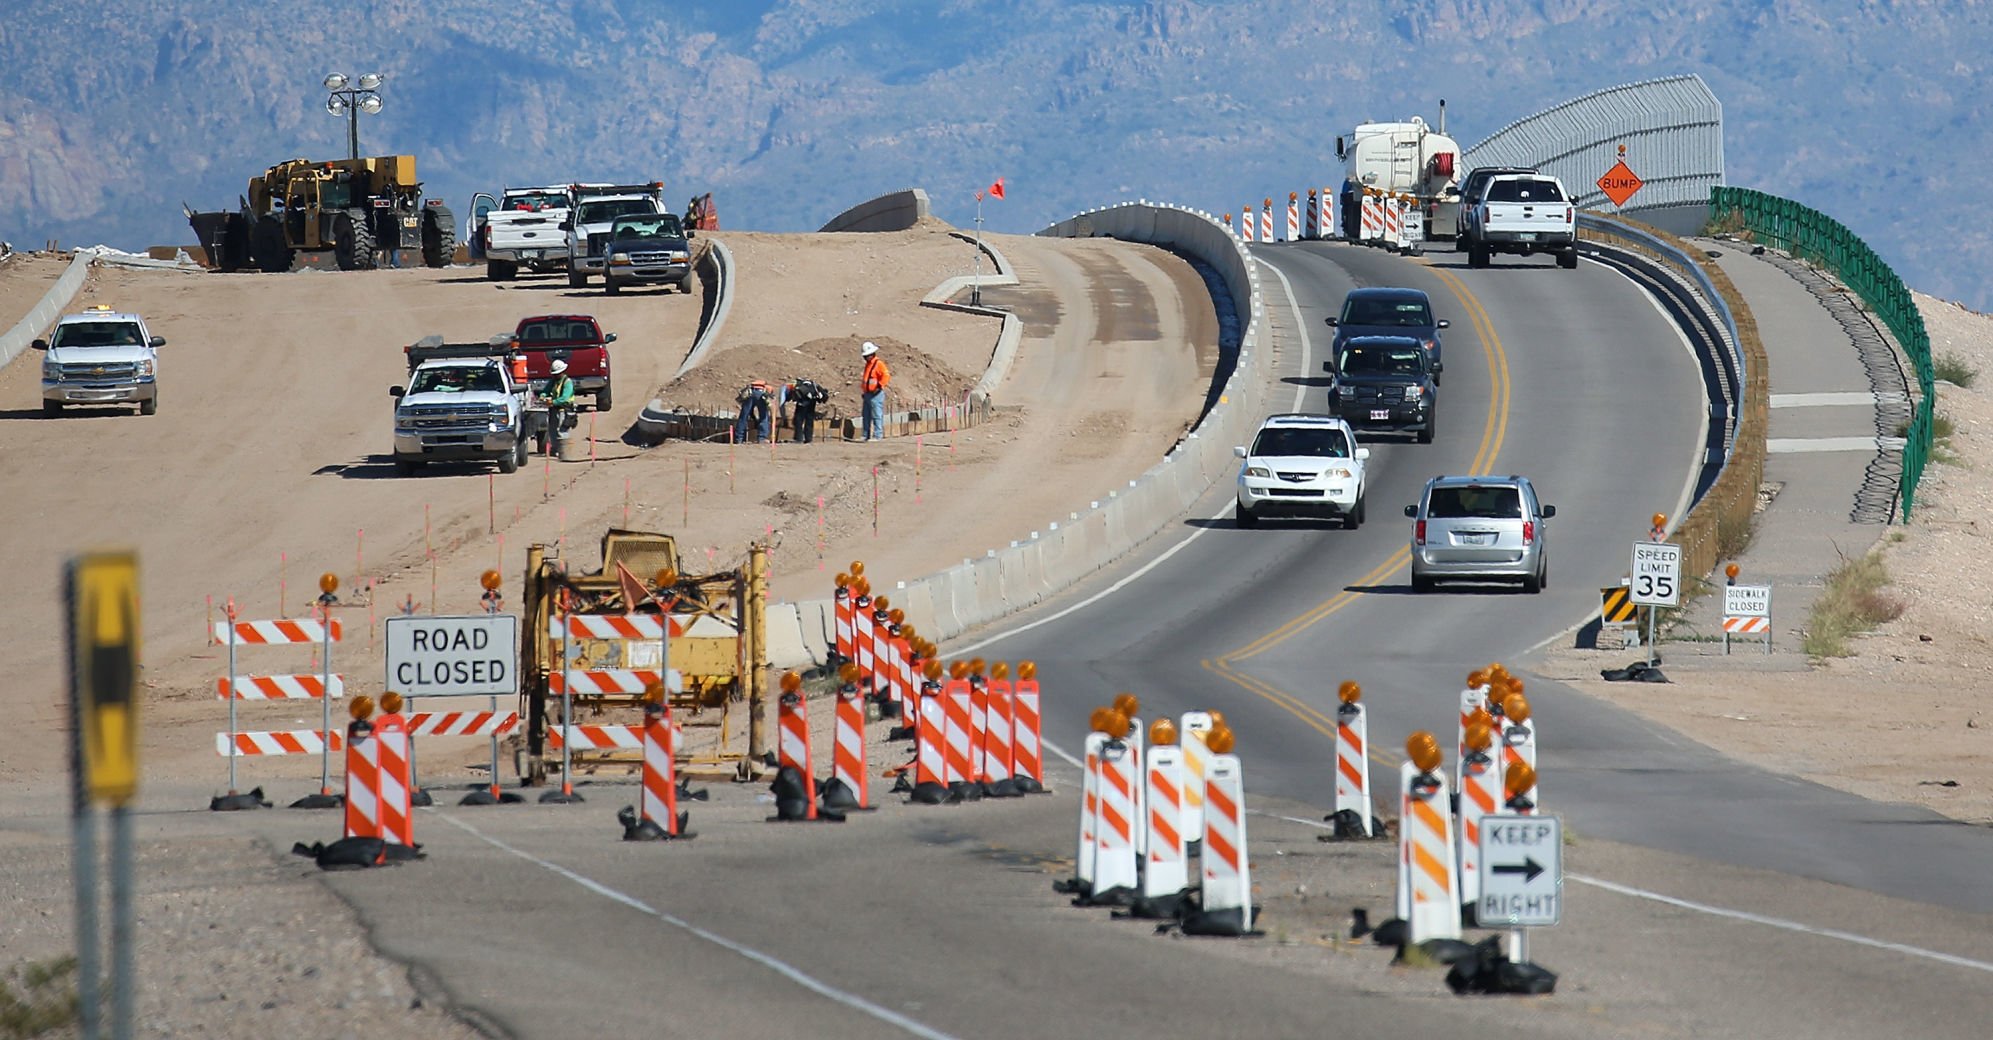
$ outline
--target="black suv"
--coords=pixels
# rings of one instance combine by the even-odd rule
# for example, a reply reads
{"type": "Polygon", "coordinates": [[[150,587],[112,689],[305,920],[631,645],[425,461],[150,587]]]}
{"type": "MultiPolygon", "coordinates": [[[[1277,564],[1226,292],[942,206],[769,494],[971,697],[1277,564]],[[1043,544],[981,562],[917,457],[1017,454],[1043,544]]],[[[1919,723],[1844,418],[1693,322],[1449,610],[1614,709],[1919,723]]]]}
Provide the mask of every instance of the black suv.
{"type": "Polygon", "coordinates": [[[1347,294],[1339,316],[1325,318],[1326,324],[1337,329],[1330,356],[1337,360],[1350,339],[1365,336],[1385,336],[1408,337],[1418,340],[1427,352],[1435,385],[1439,382],[1443,367],[1441,331],[1450,326],[1447,320],[1435,318],[1429,297],[1424,291],[1412,288],[1390,287],[1357,288],[1347,294]]]}
{"type": "Polygon", "coordinates": [[[1349,339],[1335,361],[1323,365],[1334,377],[1328,396],[1331,412],[1353,426],[1416,433],[1418,443],[1431,443],[1435,432],[1437,407],[1437,388],[1424,345],[1420,340],[1402,336],[1360,336],[1349,339]]]}

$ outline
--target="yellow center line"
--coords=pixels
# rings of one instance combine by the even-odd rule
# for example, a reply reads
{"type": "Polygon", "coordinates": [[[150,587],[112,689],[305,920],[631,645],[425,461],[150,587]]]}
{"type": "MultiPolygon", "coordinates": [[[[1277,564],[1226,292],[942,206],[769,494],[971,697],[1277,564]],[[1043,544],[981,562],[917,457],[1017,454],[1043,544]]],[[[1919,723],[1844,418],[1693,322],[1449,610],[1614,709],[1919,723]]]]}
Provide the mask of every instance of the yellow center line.
{"type": "MultiPolygon", "coordinates": [[[[1202,662],[1203,668],[1289,712],[1311,728],[1334,741],[1336,720],[1332,717],[1268,681],[1239,671],[1235,665],[1280,645],[1357,600],[1364,589],[1389,579],[1409,564],[1410,548],[1402,545],[1388,557],[1346,589],[1239,648],[1202,662]]],[[[1468,472],[1489,472],[1506,438],[1510,407],[1510,379],[1506,352],[1490,318],[1476,297],[1455,274],[1427,264],[1429,270],[1452,291],[1479,337],[1490,376],[1488,410],[1482,437],[1468,472]]]]}

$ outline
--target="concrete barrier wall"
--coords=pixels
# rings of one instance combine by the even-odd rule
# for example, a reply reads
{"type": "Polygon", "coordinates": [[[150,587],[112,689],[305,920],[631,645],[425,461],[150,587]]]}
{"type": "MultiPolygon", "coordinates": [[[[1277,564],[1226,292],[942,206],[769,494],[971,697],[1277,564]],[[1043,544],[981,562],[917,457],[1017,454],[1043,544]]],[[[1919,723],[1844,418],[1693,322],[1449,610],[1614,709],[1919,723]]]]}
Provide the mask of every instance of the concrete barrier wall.
{"type": "Polygon", "coordinates": [[[905,230],[931,214],[929,198],[924,189],[913,188],[878,197],[856,205],[835,217],[820,229],[820,233],[843,232],[880,232],[905,230]]]}
{"type": "Polygon", "coordinates": [[[0,367],[4,367],[30,346],[43,330],[52,325],[72,301],[84,282],[91,260],[90,255],[78,252],[64,272],[25,317],[0,336],[0,367]]]}
{"type": "MultiPolygon", "coordinates": [[[[893,589],[890,596],[925,637],[941,642],[1038,602],[1118,559],[1174,524],[1218,481],[1234,473],[1233,445],[1245,442],[1263,415],[1266,328],[1257,273],[1248,249],[1208,213],[1142,201],[1087,211],[1039,232],[1046,237],[1107,237],[1163,246],[1215,269],[1225,287],[1242,326],[1235,364],[1217,403],[1178,447],[1146,473],[1072,515],[1043,522],[1035,537],[1020,537],[1017,543],[893,589]]],[[[785,668],[809,662],[772,662],[785,668]]]]}

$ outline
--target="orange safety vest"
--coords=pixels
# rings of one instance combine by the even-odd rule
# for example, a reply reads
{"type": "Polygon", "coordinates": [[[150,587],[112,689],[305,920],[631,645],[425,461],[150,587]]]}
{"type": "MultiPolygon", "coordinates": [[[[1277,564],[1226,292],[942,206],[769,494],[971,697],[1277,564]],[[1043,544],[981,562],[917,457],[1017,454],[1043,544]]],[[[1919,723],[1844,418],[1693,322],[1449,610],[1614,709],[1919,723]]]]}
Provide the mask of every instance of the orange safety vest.
{"type": "Polygon", "coordinates": [[[890,374],[886,364],[880,356],[874,355],[866,360],[862,380],[863,392],[868,394],[881,391],[890,383],[890,374]]]}

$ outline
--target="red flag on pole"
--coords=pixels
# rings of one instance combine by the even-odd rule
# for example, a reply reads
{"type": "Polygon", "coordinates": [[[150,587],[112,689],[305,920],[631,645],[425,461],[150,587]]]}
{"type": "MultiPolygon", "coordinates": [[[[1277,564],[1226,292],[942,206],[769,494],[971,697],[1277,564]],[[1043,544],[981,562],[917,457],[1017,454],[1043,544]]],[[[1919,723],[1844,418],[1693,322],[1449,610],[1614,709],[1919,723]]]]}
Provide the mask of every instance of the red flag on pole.
{"type": "Polygon", "coordinates": [[[1004,178],[998,177],[989,189],[988,193],[992,198],[1001,199],[1005,198],[1004,178]]]}
{"type": "Polygon", "coordinates": [[[642,581],[635,576],[620,559],[617,563],[617,575],[625,604],[625,611],[633,613],[646,601],[657,602],[645,587],[642,581]]]}

